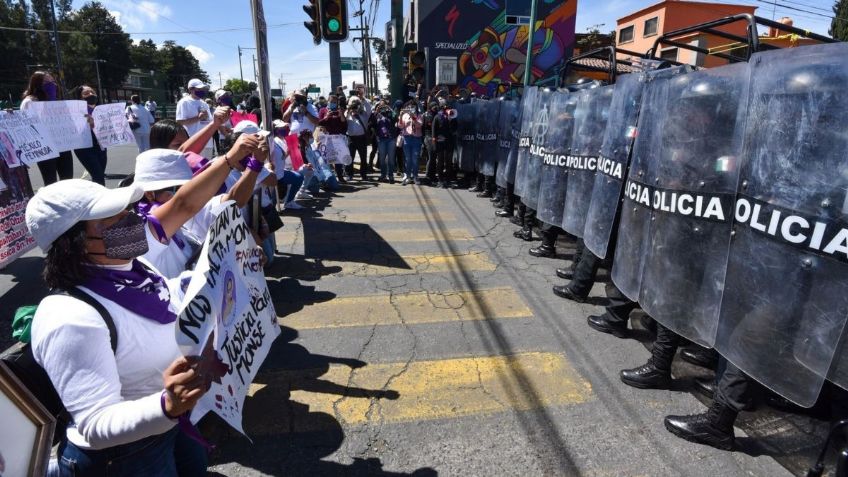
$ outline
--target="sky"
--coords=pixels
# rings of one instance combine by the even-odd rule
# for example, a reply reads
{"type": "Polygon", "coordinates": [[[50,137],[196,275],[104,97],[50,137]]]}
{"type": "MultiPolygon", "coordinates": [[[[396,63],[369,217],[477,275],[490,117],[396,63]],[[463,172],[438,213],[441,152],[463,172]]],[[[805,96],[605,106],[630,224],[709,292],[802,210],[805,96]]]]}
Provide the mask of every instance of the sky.
{"type": "MultiPolygon", "coordinates": [[[[210,77],[213,89],[230,78],[240,78],[238,47],[247,48],[255,46],[249,0],[164,1],[144,0],[100,0],[136,42],[148,38],[159,44],[167,40],[173,40],[192,51],[210,77]]],[[[328,44],[314,45],[310,34],[302,23],[309,19],[302,9],[307,0],[271,0],[263,2],[268,30],[270,74],[272,88],[279,88],[281,80],[288,91],[314,82],[325,93],[329,88],[328,44]]],[[[714,0],[718,3],[739,3],[758,6],[756,14],[767,18],[789,16],[795,20],[795,26],[826,35],[831,19],[808,12],[830,15],[832,0],[777,0],[778,4],[809,11],[802,12],[783,7],[772,8],[771,0],[714,0]]],[[[583,33],[596,24],[602,32],[614,31],[617,19],[654,3],[659,0],[578,0],[576,30],[583,33]]],[[[351,16],[358,9],[361,2],[376,36],[385,36],[385,24],[390,18],[390,0],[348,0],[351,26],[359,26],[359,19],[351,16]]],[[[254,73],[252,56],[255,50],[243,50],[242,65],[244,79],[252,81],[254,73]]],[[[361,56],[361,43],[349,40],[341,44],[341,56],[361,56]]],[[[362,82],[362,71],[343,71],[343,84],[350,86],[353,81],[362,82]]],[[[380,72],[380,88],[387,87],[385,73],[380,72]]],[[[76,0],[73,7],[80,8],[86,1],[76,0]]],[[[454,0],[474,2],[479,0],[454,0]]],[[[404,1],[406,10],[409,2],[404,1]]],[[[359,32],[352,32],[352,38],[359,32]]]]}

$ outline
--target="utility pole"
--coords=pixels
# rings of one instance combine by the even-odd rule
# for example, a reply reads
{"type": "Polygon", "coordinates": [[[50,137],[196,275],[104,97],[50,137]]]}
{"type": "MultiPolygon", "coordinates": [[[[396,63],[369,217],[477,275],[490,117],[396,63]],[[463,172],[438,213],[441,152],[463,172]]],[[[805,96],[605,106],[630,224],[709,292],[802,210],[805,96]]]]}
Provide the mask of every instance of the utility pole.
{"type": "Polygon", "coordinates": [[[102,92],[101,82],[99,70],[99,64],[107,61],[100,59],[91,59],[90,61],[95,62],[96,73],[98,88],[98,95],[101,101],[104,101],[105,99],[102,92]]]}
{"type": "Polygon", "coordinates": [[[340,60],[340,43],[336,42],[329,43],[329,55],[331,79],[331,89],[334,93],[338,87],[342,85],[342,80],[340,60]]]}
{"type": "Polygon", "coordinates": [[[253,62],[254,79],[257,84],[258,84],[257,68],[256,69],[257,61],[256,56],[254,55],[252,56],[253,62]]]}
{"type": "Polygon", "coordinates": [[[391,60],[390,69],[390,89],[392,101],[400,99],[404,100],[407,98],[402,98],[403,93],[402,76],[402,54],[405,40],[402,29],[403,17],[403,0],[391,0],[391,18],[393,25],[393,36],[392,49],[390,55],[391,60]]]}
{"type": "Polygon", "coordinates": [[[58,35],[55,8],[55,1],[50,1],[51,11],[51,19],[53,34],[53,39],[56,51],[57,67],[57,73],[59,81],[59,85],[65,95],[64,75],[60,44],[60,40],[58,35]]]}
{"type": "Polygon", "coordinates": [[[267,33],[267,24],[266,24],[262,0],[251,0],[250,3],[253,16],[253,22],[256,50],[259,57],[257,83],[259,94],[263,124],[265,130],[271,131],[272,105],[272,100],[270,88],[270,80],[268,56],[267,33]]]}
{"type": "Polygon", "coordinates": [[[219,89],[223,89],[222,75],[220,71],[219,74],[219,89]]]}
{"type": "Polygon", "coordinates": [[[243,74],[242,63],[241,59],[242,57],[242,53],[240,45],[238,47],[239,64],[240,70],[240,77],[241,81],[244,81],[243,74]]]}
{"type": "Polygon", "coordinates": [[[531,11],[530,22],[528,26],[528,38],[527,43],[528,43],[525,67],[524,78],[523,83],[525,87],[529,86],[531,79],[531,71],[533,60],[532,56],[534,39],[537,10],[536,5],[538,0],[531,0],[531,11]]]}

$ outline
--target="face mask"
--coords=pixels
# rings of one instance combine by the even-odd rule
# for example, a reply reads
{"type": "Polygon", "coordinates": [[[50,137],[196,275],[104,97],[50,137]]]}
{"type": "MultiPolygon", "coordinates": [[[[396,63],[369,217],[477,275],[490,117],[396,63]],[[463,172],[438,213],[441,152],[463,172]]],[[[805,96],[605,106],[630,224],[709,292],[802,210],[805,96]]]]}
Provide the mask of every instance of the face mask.
{"type": "Polygon", "coordinates": [[[227,96],[222,96],[218,101],[219,105],[223,106],[234,107],[233,101],[231,97],[227,96]]]}
{"type": "Polygon", "coordinates": [[[88,105],[97,105],[98,101],[98,99],[97,95],[92,95],[85,98],[85,100],[88,105]]]}
{"type": "Polygon", "coordinates": [[[338,108],[338,104],[334,103],[330,103],[329,105],[328,103],[328,109],[331,111],[336,111],[338,108]]]}
{"type": "Polygon", "coordinates": [[[281,128],[276,130],[276,136],[282,138],[286,137],[290,134],[290,130],[287,126],[286,128],[281,128]]]}
{"type": "Polygon", "coordinates": [[[206,97],[207,91],[205,90],[196,90],[195,89],[194,94],[197,98],[202,99],[206,97]]]}
{"type": "Polygon", "coordinates": [[[104,254],[107,258],[114,259],[129,260],[144,255],[148,250],[148,245],[145,230],[144,231],[145,223],[141,216],[132,212],[127,214],[116,222],[102,230],[102,237],[88,237],[92,239],[102,239],[104,246],[104,254]]]}
{"type": "Polygon", "coordinates": [[[56,83],[52,82],[43,83],[43,89],[47,97],[47,100],[52,101],[56,100],[57,96],[57,87],[56,83]]]}

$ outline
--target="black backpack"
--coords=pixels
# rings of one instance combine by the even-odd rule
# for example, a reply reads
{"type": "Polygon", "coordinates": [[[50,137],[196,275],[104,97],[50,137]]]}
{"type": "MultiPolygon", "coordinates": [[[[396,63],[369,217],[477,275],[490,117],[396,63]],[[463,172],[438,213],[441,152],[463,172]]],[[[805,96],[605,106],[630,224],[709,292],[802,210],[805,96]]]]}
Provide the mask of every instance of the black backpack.
{"type": "MultiPolygon", "coordinates": [[[[53,441],[54,445],[63,440],[68,425],[72,420],[46,372],[34,359],[31,343],[18,343],[0,354],[0,359],[23,384],[39,401],[56,420],[56,428],[53,441]]],[[[109,330],[112,351],[116,353],[118,341],[117,329],[111,316],[102,304],[90,295],[76,288],[58,291],[53,294],[67,295],[80,300],[91,306],[98,311],[109,330]]]]}

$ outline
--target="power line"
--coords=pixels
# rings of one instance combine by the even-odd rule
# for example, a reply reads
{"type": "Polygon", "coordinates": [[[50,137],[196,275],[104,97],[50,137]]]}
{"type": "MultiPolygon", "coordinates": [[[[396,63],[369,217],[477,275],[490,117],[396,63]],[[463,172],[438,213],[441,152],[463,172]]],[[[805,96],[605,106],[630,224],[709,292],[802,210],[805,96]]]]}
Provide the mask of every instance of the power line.
{"type": "Polygon", "coordinates": [[[806,10],[791,6],[780,4],[775,1],[757,0],[760,3],[766,4],[777,7],[783,8],[783,9],[806,13],[822,17],[833,20],[836,20],[848,22],[848,19],[820,13],[812,11],[806,10]]]}

